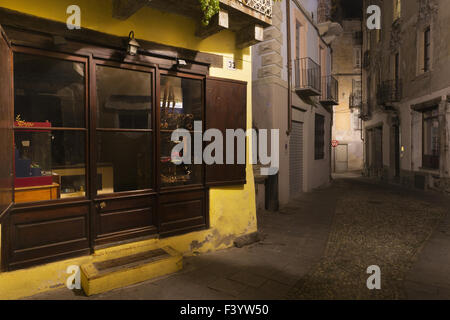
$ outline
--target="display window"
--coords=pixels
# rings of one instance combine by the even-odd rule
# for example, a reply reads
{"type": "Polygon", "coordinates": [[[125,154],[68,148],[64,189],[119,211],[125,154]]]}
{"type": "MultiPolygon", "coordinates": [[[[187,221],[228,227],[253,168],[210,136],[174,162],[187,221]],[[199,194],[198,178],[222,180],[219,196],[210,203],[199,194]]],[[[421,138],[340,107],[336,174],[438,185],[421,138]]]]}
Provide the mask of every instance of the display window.
{"type": "Polygon", "coordinates": [[[36,54],[17,52],[13,55],[14,77],[14,145],[15,203],[33,202],[86,196],[86,120],[86,63],[81,59],[71,59],[62,55],[45,56],[36,54]]]}
{"type": "MultiPolygon", "coordinates": [[[[202,163],[194,159],[195,154],[194,150],[193,135],[195,133],[194,122],[197,121],[202,129],[203,113],[203,82],[201,79],[189,78],[165,74],[161,74],[160,79],[160,148],[161,151],[160,164],[161,171],[160,176],[162,187],[173,187],[187,185],[202,185],[202,166],[195,163],[202,163]],[[171,153],[176,144],[181,143],[187,144],[187,138],[182,138],[178,141],[172,141],[172,132],[177,129],[183,129],[189,132],[191,140],[191,163],[179,165],[183,156],[182,152],[175,155],[171,153]]],[[[187,146],[182,149],[187,150],[187,146]]]]}
{"type": "Polygon", "coordinates": [[[153,72],[108,65],[98,61],[95,68],[96,78],[96,119],[97,127],[96,131],[97,165],[97,194],[106,194],[142,190],[148,190],[153,188],[153,149],[154,145],[152,129],[153,125],[153,72]]]}

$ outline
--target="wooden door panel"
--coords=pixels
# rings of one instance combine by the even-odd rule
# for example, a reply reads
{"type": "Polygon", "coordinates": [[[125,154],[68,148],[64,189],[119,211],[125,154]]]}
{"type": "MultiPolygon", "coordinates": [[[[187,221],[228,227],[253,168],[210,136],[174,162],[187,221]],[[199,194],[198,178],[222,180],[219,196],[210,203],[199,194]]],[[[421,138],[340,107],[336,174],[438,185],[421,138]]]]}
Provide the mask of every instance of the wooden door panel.
{"type": "Polygon", "coordinates": [[[136,238],[156,234],[157,231],[155,213],[155,195],[141,195],[139,196],[134,196],[105,199],[97,199],[95,202],[95,245],[102,245],[136,238]]]}
{"type": "Polygon", "coordinates": [[[206,216],[208,213],[206,201],[206,191],[202,190],[203,191],[183,192],[172,194],[161,195],[159,201],[160,233],[162,237],[166,236],[184,233],[197,229],[206,228],[207,226],[207,221],[206,216]]]}
{"type": "Polygon", "coordinates": [[[9,245],[8,264],[10,270],[44,263],[78,255],[87,254],[90,252],[89,245],[89,225],[88,220],[90,207],[88,201],[84,204],[69,204],[44,207],[13,209],[10,215],[8,227],[9,229],[9,245]]]}

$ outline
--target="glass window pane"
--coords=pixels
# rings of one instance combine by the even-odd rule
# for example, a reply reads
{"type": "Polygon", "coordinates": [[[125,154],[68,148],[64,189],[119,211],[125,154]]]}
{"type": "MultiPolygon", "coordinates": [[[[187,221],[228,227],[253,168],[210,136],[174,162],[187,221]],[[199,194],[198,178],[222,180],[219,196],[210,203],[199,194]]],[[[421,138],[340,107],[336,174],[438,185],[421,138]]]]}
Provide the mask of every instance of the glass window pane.
{"type": "Polygon", "coordinates": [[[15,112],[16,126],[22,124],[29,126],[42,127],[42,126],[63,127],[85,128],[85,64],[81,63],[40,56],[18,53],[14,54],[14,82],[15,112]]]}
{"type": "Polygon", "coordinates": [[[97,169],[98,174],[97,185],[98,194],[149,189],[152,187],[151,175],[152,171],[152,137],[150,132],[97,132],[97,146],[98,150],[97,169]]]}
{"type": "Polygon", "coordinates": [[[202,120],[202,81],[200,80],[175,77],[173,76],[161,75],[161,84],[160,93],[161,99],[160,103],[161,109],[161,130],[171,130],[179,128],[183,128],[189,130],[193,130],[194,122],[202,120]]]}
{"type": "Polygon", "coordinates": [[[15,203],[49,200],[72,197],[81,197],[85,196],[86,185],[85,144],[85,132],[67,131],[15,131],[15,203]]]}
{"type": "Polygon", "coordinates": [[[171,133],[161,133],[161,185],[165,187],[198,184],[202,183],[202,165],[194,165],[194,147],[192,142],[191,149],[191,153],[192,157],[191,164],[179,164],[176,158],[183,156],[182,152],[176,155],[173,154],[172,150],[177,143],[171,141],[171,133]]]}
{"type": "Polygon", "coordinates": [[[152,79],[150,73],[132,70],[97,65],[96,69],[97,85],[97,127],[102,128],[144,129],[151,129],[152,99],[152,79]]]}

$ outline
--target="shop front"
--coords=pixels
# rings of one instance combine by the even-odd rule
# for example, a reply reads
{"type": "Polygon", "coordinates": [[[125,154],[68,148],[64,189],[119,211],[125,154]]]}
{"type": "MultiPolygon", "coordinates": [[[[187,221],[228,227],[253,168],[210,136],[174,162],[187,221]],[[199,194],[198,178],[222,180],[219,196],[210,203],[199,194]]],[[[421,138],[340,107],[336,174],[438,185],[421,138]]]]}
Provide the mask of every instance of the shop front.
{"type": "Polygon", "coordinates": [[[91,254],[103,248],[150,239],[160,240],[191,233],[189,239],[177,238],[181,252],[197,249],[208,239],[216,243],[207,249],[231,246],[233,237],[256,230],[251,170],[246,170],[246,165],[206,165],[193,159],[192,164],[179,164],[173,156],[173,147],[184,140],[171,141],[173,130],[182,128],[192,134],[199,133],[193,122],[202,124],[201,132],[209,128],[226,129],[246,129],[249,124],[246,81],[218,76],[223,67],[223,56],[156,44],[137,38],[140,48],[135,56],[127,52],[130,39],[85,28],[79,33],[68,31],[64,23],[31,16],[1,8],[0,70],[1,110],[0,198],[2,271],[10,271],[91,254]]]}

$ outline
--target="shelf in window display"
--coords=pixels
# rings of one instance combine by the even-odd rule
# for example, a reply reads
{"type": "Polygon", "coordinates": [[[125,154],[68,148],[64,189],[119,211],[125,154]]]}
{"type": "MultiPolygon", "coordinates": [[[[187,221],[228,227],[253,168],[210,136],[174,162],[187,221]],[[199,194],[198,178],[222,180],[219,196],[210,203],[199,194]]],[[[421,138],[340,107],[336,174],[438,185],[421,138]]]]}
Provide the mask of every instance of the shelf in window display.
{"type": "Polygon", "coordinates": [[[194,126],[194,115],[192,114],[186,114],[175,112],[167,112],[165,111],[161,116],[161,129],[176,129],[180,128],[188,130],[192,130],[194,129],[193,124],[194,126]]]}
{"type": "MultiPolygon", "coordinates": [[[[15,121],[14,123],[14,127],[22,129],[19,131],[28,132],[32,132],[37,131],[39,130],[33,130],[30,128],[51,128],[52,126],[51,122],[30,122],[24,121],[19,119],[19,121],[15,121]]],[[[48,130],[43,130],[46,131],[48,130]]]]}

